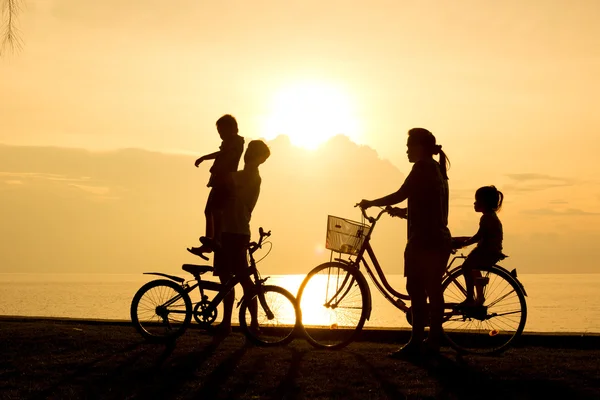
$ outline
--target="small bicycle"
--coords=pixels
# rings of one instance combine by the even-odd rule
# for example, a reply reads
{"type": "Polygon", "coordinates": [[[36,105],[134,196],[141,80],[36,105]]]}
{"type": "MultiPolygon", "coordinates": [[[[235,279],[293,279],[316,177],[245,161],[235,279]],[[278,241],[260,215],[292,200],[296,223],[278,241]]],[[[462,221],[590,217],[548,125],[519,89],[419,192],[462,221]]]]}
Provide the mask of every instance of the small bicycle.
{"type": "MultiPolygon", "coordinates": [[[[362,271],[366,271],[376,287],[391,304],[406,313],[407,321],[412,324],[411,308],[404,302],[410,300],[409,296],[394,290],[388,282],[370,244],[370,239],[377,222],[388,209],[382,209],[375,218],[369,215],[361,208],[363,218],[361,223],[333,216],[328,216],[328,224],[326,248],[332,251],[330,261],[316,267],[307,274],[300,287],[297,296],[302,313],[308,320],[303,322],[307,340],[317,348],[339,349],[351,343],[362,329],[366,320],[370,318],[372,305],[370,289],[362,271]],[[367,261],[367,254],[373,265],[375,273],[367,261]],[[348,259],[342,259],[342,254],[348,255],[348,259]]],[[[452,267],[456,260],[466,258],[463,254],[454,257],[447,267],[442,282],[445,306],[443,320],[444,335],[451,347],[460,352],[486,354],[492,354],[504,351],[520,336],[526,323],[527,311],[524,288],[517,278],[516,269],[510,272],[498,265],[479,267],[477,305],[464,306],[467,292],[464,271],[460,266],[452,267]]]]}
{"type": "MultiPolygon", "coordinates": [[[[201,275],[213,270],[212,266],[204,265],[184,264],[181,269],[193,275],[194,280],[187,280],[180,277],[157,272],[149,272],[145,274],[162,276],[169,279],[158,279],[147,283],[140,288],[134,296],[131,305],[131,318],[134,326],[141,335],[150,341],[161,341],[174,340],[185,332],[193,317],[201,329],[208,329],[217,318],[217,308],[226,296],[240,281],[240,277],[234,277],[224,284],[212,281],[202,280],[201,275]],[[193,305],[189,295],[195,288],[199,288],[200,300],[193,305]],[[217,292],[212,301],[204,292],[213,291],[217,292]]],[[[237,304],[239,308],[239,323],[242,331],[251,342],[261,345],[283,345],[293,340],[294,334],[301,320],[299,307],[294,296],[285,289],[275,285],[264,285],[269,278],[261,278],[257,269],[254,254],[263,244],[264,239],[272,234],[259,228],[260,241],[250,243],[248,252],[250,261],[248,272],[253,278],[253,292],[249,297],[244,296],[237,304]],[[257,301],[259,329],[250,326],[251,319],[250,306],[257,301]]]]}

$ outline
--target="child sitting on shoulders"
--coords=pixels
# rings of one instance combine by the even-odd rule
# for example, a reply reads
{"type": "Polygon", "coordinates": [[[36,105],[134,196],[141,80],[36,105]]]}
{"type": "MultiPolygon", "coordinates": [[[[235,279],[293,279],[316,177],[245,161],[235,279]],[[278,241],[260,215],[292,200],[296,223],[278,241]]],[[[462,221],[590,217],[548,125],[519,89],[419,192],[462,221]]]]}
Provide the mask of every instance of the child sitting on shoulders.
{"type": "MultiPolygon", "coordinates": [[[[223,205],[227,202],[232,195],[226,182],[230,174],[237,171],[239,163],[243,150],[244,142],[244,138],[238,135],[238,125],[236,120],[232,115],[226,114],[218,119],[216,123],[217,130],[222,140],[219,151],[202,156],[195,161],[195,166],[198,167],[203,161],[210,160],[215,160],[210,170],[211,175],[207,186],[211,188],[206,204],[205,210],[206,224],[205,238],[207,238],[218,241],[221,230],[221,221],[223,205]]],[[[203,244],[203,246],[187,248],[189,252],[204,258],[203,253],[208,253],[213,252],[211,248],[203,244]]]]}

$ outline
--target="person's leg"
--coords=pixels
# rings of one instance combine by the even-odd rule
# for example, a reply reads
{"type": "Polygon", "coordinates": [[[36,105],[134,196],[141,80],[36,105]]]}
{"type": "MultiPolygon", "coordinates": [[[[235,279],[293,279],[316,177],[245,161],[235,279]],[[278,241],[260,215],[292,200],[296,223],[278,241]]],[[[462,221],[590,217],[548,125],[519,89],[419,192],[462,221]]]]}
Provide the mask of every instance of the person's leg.
{"type": "Polygon", "coordinates": [[[404,254],[406,283],[406,288],[411,301],[412,327],[411,337],[408,343],[402,349],[392,355],[401,355],[402,352],[407,353],[412,353],[420,350],[421,343],[424,337],[425,320],[427,311],[426,298],[426,294],[422,277],[422,265],[420,265],[420,254],[413,244],[409,242],[406,247],[404,254]]]}
{"type": "MultiPolygon", "coordinates": [[[[232,288],[230,292],[227,294],[223,300],[223,309],[224,307],[223,317],[222,321],[218,329],[224,334],[228,334],[231,330],[231,325],[233,308],[235,300],[235,288],[232,288]]],[[[226,284],[229,279],[231,279],[231,276],[218,276],[222,284],[226,284]]]]}
{"type": "Polygon", "coordinates": [[[222,230],[222,222],[224,217],[223,214],[227,203],[233,200],[231,191],[226,186],[218,186],[212,189],[214,193],[212,203],[212,230],[210,238],[213,240],[213,245],[216,249],[220,246],[222,230]]]}
{"type": "MultiPolygon", "coordinates": [[[[473,277],[475,290],[475,296],[474,305],[479,306],[483,305],[485,302],[485,288],[489,282],[489,278],[483,277],[479,269],[474,269],[473,273],[473,277]]],[[[478,266],[485,267],[490,267],[494,265],[499,261],[501,257],[493,254],[488,254],[483,252],[478,255],[478,266]]]]}
{"type": "MultiPolygon", "coordinates": [[[[218,275],[221,284],[225,285],[229,280],[233,278],[230,267],[230,252],[226,242],[225,245],[221,251],[215,252],[214,261],[214,265],[215,271],[218,275]]],[[[231,331],[231,325],[234,302],[235,302],[235,288],[232,288],[223,300],[223,318],[221,323],[217,328],[217,335],[222,336],[228,335],[231,331]]]]}
{"type": "Polygon", "coordinates": [[[424,283],[421,274],[415,272],[415,274],[407,276],[407,290],[410,297],[412,314],[412,333],[408,345],[413,345],[420,346],[424,338],[424,331],[428,315],[426,291],[424,283]]]}
{"type": "Polygon", "coordinates": [[[411,338],[407,344],[397,351],[391,354],[391,358],[412,358],[421,355],[422,351],[422,343],[425,335],[424,332],[426,323],[428,316],[427,297],[424,279],[424,275],[422,251],[409,242],[407,245],[404,256],[405,258],[405,264],[406,288],[410,297],[412,317],[412,327],[411,338]]]}
{"type": "MultiPolygon", "coordinates": [[[[250,238],[248,235],[235,235],[235,250],[232,250],[232,254],[235,274],[240,277],[240,283],[244,292],[244,297],[249,298],[253,295],[254,287],[249,275],[250,271],[247,262],[247,255],[250,238]]],[[[258,309],[257,304],[257,299],[253,298],[250,303],[248,309],[250,312],[251,322],[250,327],[254,329],[258,329],[258,322],[257,313],[258,309]]]]}
{"type": "Polygon", "coordinates": [[[422,355],[422,344],[424,337],[424,331],[427,314],[426,295],[422,279],[416,274],[409,274],[407,277],[407,284],[406,288],[411,299],[412,325],[412,330],[409,342],[398,350],[390,354],[391,358],[402,359],[413,359],[422,355]]]}
{"type": "Polygon", "coordinates": [[[484,289],[487,283],[485,278],[483,278],[481,272],[477,268],[472,271],[472,276],[474,284],[475,292],[474,304],[478,306],[482,305],[485,301],[484,289]]]}
{"type": "Polygon", "coordinates": [[[442,277],[448,261],[450,253],[445,251],[431,254],[428,258],[429,266],[429,272],[425,277],[425,283],[427,294],[429,298],[429,307],[430,329],[426,344],[429,350],[438,351],[441,343],[444,306],[444,301],[442,289],[442,277]]]}
{"type": "Polygon", "coordinates": [[[214,226],[213,213],[215,206],[215,189],[211,187],[204,211],[205,215],[206,224],[205,229],[205,236],[212,238],[214,234],[214,226]]]}
{"type": "Polygon", "coordinates": [[[474,279],[476,272],[479,272],[475,269],[476,263],[476,255],[472,253],[467,256],[467,257],[462,265],[463,273],[465,279],[466,293],[466,298],[464,302],[465,305],[470,305],[474,303],[474,279]]]}
{"type": "MultiPolygon", "coordinates": [[[[211,188],[206,204],[204,212],[205,216],[205,237],[209,238],[213,238],[215,233],[215,222],[214,220],[216,204],[215,199],[215,189],[211,188]]],[[[191,247],[186,249],[191,253],[203,257],[203,254],[212,252],[213,250],[210,246],[203,243],[200,247],[191,247]]]]}
{"type": "MultiPolygon", "coordinates": [[[[251,320],[250,327],[254,329],[258,329],[259,327],[257,315],[258,313],[258,308],[257,297],[253,297],[249,305],[248,309],[250,313],[251,320]]],[[[242,287],[244,291],[244,296],[249,297],[253,295],[253,291],[254,287],[248,275],[241,282],[242,287]]]]}

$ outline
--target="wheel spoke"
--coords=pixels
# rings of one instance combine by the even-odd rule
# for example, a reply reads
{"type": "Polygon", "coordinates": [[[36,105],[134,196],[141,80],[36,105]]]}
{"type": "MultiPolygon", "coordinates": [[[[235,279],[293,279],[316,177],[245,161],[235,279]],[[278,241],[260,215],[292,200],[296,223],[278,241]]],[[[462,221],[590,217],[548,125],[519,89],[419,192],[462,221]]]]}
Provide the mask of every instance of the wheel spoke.
{"type": "Polygon", "coordinates": [[[301,310],[308,341],[316,347],[335,348],[340,348],[351,342],[356,334],[361,330],[366,318],[366,299],[368,295],[368,287],[364,278],[356,268],[351,265],[335,262],[329,262],[321,265],[312,270],[307,276],[301,286],[297,297],[301,310]]]}
{"type": "Polygon", "coordinates": [[[145,337],[151,339],[164,339],[181,335],[185,330],[191,319],[191,302],[188,296],[181,286],[172,281],[162,280],[158,280],[150,282],[142,287],[135,295],[131,307],[131,315],[135,328],[145,337]]]}
{"type": "Polygon", "coordinates": [[[466,285],[463,271],[459,269],[443,282],[445,304],[448,310],[448,303],[453,304],[452,312],[445,317],[443,325],[445,336],[454,348],[463,351],[486,354],[502,351],[523,331],[527,314],[524,294],[512,277],[504,271],[496,267],[488,267],[479,269],[483,278],[487,278],[483,291],[484,297],[482,306],[474,306],[457,309],[456,305],[466,300],[466,285]]]}
{"type": "Polygon", "coordinates": [[[295,300],[293,296],[283,288],[276,286],[264,286],[261,294],[246,300],[241,304],[239,317],[240,325],[247,337],[252,341],[258,344],[265,345],[272,345],[285,344],[292,340],[299,319],[295,300]],[[255,324],[252,316],[253,310],[257,311],[255,324]],[[272,314],[272,319],[267,315],[267,308],[272,314]],[[263,295],[263,299],[258,298],[263,295]]]}

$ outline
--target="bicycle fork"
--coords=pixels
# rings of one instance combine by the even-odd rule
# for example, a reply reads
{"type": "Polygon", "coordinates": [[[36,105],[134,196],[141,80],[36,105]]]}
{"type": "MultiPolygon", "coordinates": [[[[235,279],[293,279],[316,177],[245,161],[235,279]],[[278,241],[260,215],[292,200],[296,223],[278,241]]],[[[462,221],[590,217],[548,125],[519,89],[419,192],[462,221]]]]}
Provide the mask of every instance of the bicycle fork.
{"type": "MultiPolygon", "coordinates": [[[[275,318],[274,314],[269,307],[267,303],[264,295],[264,291],[262,290],[263,286],[262,286],[266,281],[269,277],[257,280],[258,283],[255,297],[258,297],[259,302],[266,315],[268,320],[272,320],[275,318]]],[[[238,308],[244,301],[246,296],[244,295],[238,302],[235,307],[238,308]]]]}

